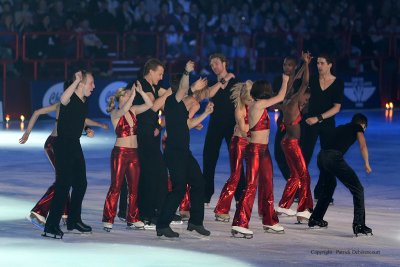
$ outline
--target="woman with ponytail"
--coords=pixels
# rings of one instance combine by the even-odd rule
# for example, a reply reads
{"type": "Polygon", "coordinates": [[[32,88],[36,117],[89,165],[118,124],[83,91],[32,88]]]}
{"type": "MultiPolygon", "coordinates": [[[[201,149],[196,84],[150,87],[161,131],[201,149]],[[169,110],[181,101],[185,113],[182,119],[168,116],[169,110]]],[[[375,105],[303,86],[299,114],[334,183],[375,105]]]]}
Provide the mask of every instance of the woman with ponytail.
{"type": "Polygon", "coordinates": [[[229,147],[231,175],[225,184],[221,192],[219,200],[214,211],[216,220],[226,222],[230,220],[229,212],[232,200],[240,179],[243,165],[243,160],[245,157],[245,149],[248,143],[249,132],[248,115],[248,106],[253,100],[250,94],[250,92],[253,82],[249,80],[244,83],[235,84],[231,90],[231,99],[235,106],[235,117],[236,123],[229,147]]]}
{"type": "Polygon", "coordinates": [[[139,81],[136,81],[130,90],[126,88],[119,88],[114,95],[109,100],[107,111],[111,113],[111,121],[115,130],[116,136],[116,141],[113,149],[111,153],[111,184],[105,200],[103,215],[103,225],[105,231],[110,232],[113,226],[115,215],[116,217],[117,204],[120,194],[121,187],[126,176],[128,188],[128,202],[127,215],[126,219],[128,228],[133,229],[144,229],[144,224],[139,218],[139,212],[137,204],[137,196],[139,180],[140,168],[137,150],[138,145],[137,138],[137,122],[136,115],[144,112],[151,108],[154,104],[143,90],[139,81]],[[131,106],[137,93],[139,93],[144,100],[144,104],[131,106]],[[119,104],[116,109],[116,102],[119,104]]]}

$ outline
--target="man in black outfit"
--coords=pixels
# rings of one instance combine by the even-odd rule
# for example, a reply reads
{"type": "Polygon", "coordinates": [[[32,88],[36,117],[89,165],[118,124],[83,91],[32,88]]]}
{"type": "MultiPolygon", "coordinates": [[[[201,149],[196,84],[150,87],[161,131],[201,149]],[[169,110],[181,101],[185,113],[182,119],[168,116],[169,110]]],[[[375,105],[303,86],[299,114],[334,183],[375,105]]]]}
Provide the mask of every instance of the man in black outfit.
{"type": "MultiPolygon", "coordinates": [[[[158,111],[163,108],[166,98],[173,92],[169,89],[167,90],[160,87],[159,81],[163,79],[164,69],[162,62],[157,59],[149,59],[144,66],[143,78],[139,79],[143,89],[153,102],[152,108],[138,115],[137,116],[137,129],[138,151],[141,171],[140,174],[138,198],[138,202],[141,220],[146,223],[145,228],[152,228],[156,222],[165,198],[168,192],[167,182],[168,176],[167,170],[160,147],[161,139],[161,127],[158,122],[158,111]]],[[[134,101],[134,105],[139,105],[144,103],[141,96],[137,95],[134,101]]],[[[126,196],[121,194],[120,199],[126,203],[126,196]]],[[[120,212],[125,212],[125,210],[120,210],[120,212]]]]}
{"type": "MultiPolygon", "coordinates": [[[[205,189],[204,203],[210,203],[211,198],[214,193],[214,187],[215,171],[223,138],[224,138],[229,152],[229,145],[232,137],[235,124],[236,124],[234,114],[234,105],[230,98],[231,94],[231,90],[233,86],[237,81],[232,73],[227,73],[227,60],[225,56],[221,54],[214,54],[210,56],[210,65],[213,71],[217,76],[218,82],[207,90],[208,95],[207,95],[214,104],[215,111],[211,115],[208,126],[203,151],[203,172],[206,184],[205,189]]],[[[235,200],[239,201],[242,192],[245,186],[245,176],[243,170],[241,176],[235,195],[235,200]]]]}
{"type": "Polygon", "coordinates": [[[355,141],[358,140],[362,157],[364,161],[365,172],[370,173],[372,170],[369,163],[368,151],[364,133],[368,124],[367,118],[362,114],[359,113],[354,115],[350,123],[339,126],[334,130],[331,137],[324,148],[320,152],[318,156],[318,166],[320,170],[320,180],[323,186],[316,206],[309,220],[308,226],[312,227],[316,226],[323,227],[327,227],[328,223],[323,218],[327,210],[336,186],[336,177],[347,187],[353,196],[354,210],[353,227],[353,231],[355,235],[360,233],[365,234],[372,234],[372,230],[365,225],[365,214],[364,191],[359,179],[353,169],[348,165],[343,156],[355,141]]]}
{"type": "Polygon", "coordinates": [[[166,142],[165,150],[164,154],[172,182],[172,191],[167,195],[156,226],[157,236],[164,236],[170,238],[179,237],[179,234],[173,231],[169,226],[178,207],[185,193],[186,185],[190,184],[190,218],[188,222],[187,230],[191,231],[195,231],[202,235],[209,236],[210,232],[204,228],[203,224],[204,216],[204,206],[203,202],[204,190],[204,180],[200,168],[189,147],[190,141],[189,129],[197,125],[209,115],[213,110],[213,104],[209,103],[204,113],[199,116],[192,119],[188,120],[189,108],[184,101],[189,89],[189,74],[194,68],[194,63],[190,61],[186,65],[184,73],[178,86],[171,82],[171,85],[175,93],[168,97],[165,104],[165,112],[166,128],[168,136],[166,142]]]}
{"type": "Polygon", "coordinates": [[[48,217],[46,221],[44,232],[42,235],[46,237],[62,238],[63,234],[59,226],[60,221],[70,188],[72,187],[71,200],[67,225],[68,231],[76,231],[80,233],[92,232],[92,228],[81,221],[81,214],[82,202],[85,194],[87,185],[85,160],[80,143],[80,138],[84,125],[88,110],[86,99],[92,92],[95,86],[93,77],[91,73],[83,71],[78,71],[74,77],[75,79],[64,92],[61,96],[60,101],[61,102],[57,126],[57,130],[58,136],[54,146],[56,166],[56,177],[54,198],[51,205],[48,217]]]}
{"type": "MultiPolygon", "coordinates": [[[[333,61],[327,54],[322,54],[317,57],[317,65],[319,76],[310,79],[309,85],[311,93],[308,109],[308,112],[305,117],[306,119],[303,124],[301,138],[301,147],[307,167],[311,159],[318,136],[320,139],[321,148],[325,150],[329,135],[335,127],[335,115],[340,111],[344,90],[344,85],[343,81],[332,75],[331,70],[333,61]]],[[[320,197],[320,189],[321,185],[319,180],[314,190],[314,198],[317,199],[320,197]]]]}

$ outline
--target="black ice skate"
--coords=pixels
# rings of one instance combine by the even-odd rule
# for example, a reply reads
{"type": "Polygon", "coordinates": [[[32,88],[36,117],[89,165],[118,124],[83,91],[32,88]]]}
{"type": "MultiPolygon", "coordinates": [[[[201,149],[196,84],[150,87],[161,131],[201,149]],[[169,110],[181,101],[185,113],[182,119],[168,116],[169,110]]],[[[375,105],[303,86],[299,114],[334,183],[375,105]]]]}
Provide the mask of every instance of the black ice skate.
{"type": "Polygon", "coordinates": [[[164,237],[171,238],[177,238],[179,237],[179,233],[173,231],[170,227],[165,227],[167,228],[160,228],[156,229],[157,235],[159,237],[166,236],[164,237]]]}
{"type": "Polygon", "coordinates": [[[253,238],[253,231],[250,230],[246,228],[238,226],[232,226],[231,231],[232,236],[236,238],[242,238],[249,239],[253,238]]]}
{"type": "Polygon", "coordinates": [[[57,239],[62,239],[62,238],[64,234],[61,230],[59,226],[57,225],[46,225],[42,234],[43,237],[47,237],[57,239]]]}
{"type": "Polygon", "coordinates": [[[373,233],[372,235],[372,229],[368,227],[365,225],[357,224],[353,224],[353,232],[357,238],[358,236],[358,234],[363,234],[367,236],[370,234],[372,237],[373,233]]]}
{"type": "Polygon", "coordinates": [[[310,218],[308,222],[308,226],[311,228],[327,228],[328,226],[328,222],[324,220],[321,219],[319,220],[312,218],[310,218]]]}
{"type": "Polygon", "coordinates": [[[200,234],[205,236],[209,236],[211,233],[211,232],[205,229],[203,225],[195,225],[191,223],[188,223],[188,225],[187,230],[192,231],[194,230],[195,231],[200,234]]]}
{"type": "Polygon", "coordinates": [[[80,221],[73,224],[67,224],[67,230],[71,233],[83,234],[87,234],[92,232],[92,228],[89,226],[85,224],[81,221],[80,221]]]}

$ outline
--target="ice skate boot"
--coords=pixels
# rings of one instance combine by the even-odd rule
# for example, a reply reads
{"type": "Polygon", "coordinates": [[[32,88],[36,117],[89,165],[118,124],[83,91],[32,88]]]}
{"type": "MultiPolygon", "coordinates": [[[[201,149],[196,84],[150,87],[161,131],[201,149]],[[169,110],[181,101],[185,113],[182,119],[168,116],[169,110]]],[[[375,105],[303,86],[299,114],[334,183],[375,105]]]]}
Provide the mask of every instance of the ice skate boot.
{"type": "Polygon", "coordinates": [[[139,230],[145,230],[145,224],[141,221],[136,221],[138,222],[130,223],[128,221],[127,226],[128,229],[139,230]]]}
{"type": "Polygon", "coordinates": [[[190,212],[188,211],[180,211],[180,215],[183,222],[188,221],[190,218],[190,212]]]}
{"type": "Polygon", "coordinates": [[[103,222],[103,230],[107,232],[111,232],[113,225],[112,223],[103,222]]]}
{"type": "Polygon", "coordinates": [[[72,224],[67,223],[67,229],[69,232],[70,233],[84,234],[88,234],[92,232],[92,228],[89,226],[85,224],[81,221],[77,221],[79,222],[72,224]]]}
{"type": "Polygon", "coordinates": [[[313,229],[322,228],[327,228],[328,226],[328,222],[322,219],[318,220],[319,219],[310,218],[308,222],[308,223],[309,228],[315,228],[313,229]]]}
{"type": "Polygon", "coordinates": [[[42,230],[44,230],[46,221],[46,219],[42,216],[32,211],[31,211],[29,215],[26,218],[35,226],[42,230]]]}
{"type": "Polygon", "coordinates": [[[62,238],[64,234],[61,230],[59,226],[57,225],[46,225],[42,234],[43,237],[47,237],[57,239],[62,239],[62,238]]]}
{"type": "Polygon", "coordinates": [[[250,230],[246,228],[238,226],[232,226],[231,231],[232,236],[236,238],[242,238],[249,239],[253,238],[253,231],[250,230]]]}
{"type": "Polygon", "coordinates": [[[171,222],[171,225],[178,225],[183,224],[183,223],[182,219],[180,215],[174,214],[173,218],[171,222]]]}
{"type": "Polygon", "coordinates": [[[224,222],[228,222],[230,221],[230,217],[229,214],[217,213],[215,213],[215,220],[217,221],[224,222]]]}
{"type": "Polygon", "coordinates": [[[64,215],[66,214],[62,215],[62,224],[64,227],[67,223],[68,215],[64,215]]]}
{"type": "Polygon", "coordinates": [[[121,213],[117,213],[119,214],[117,215],[119,219],[123,222],[126,222],[126,214],[121,213]]]}
{"type": "Polygon", "coordinates": [[[303,221],[308,222],[311,215],[311,214],[307,209],[301,212],[298,212],[296,213],[298,224],[301,224],[303,221]]]}
{"type": "Polygon", "coordinates": [[[164,228],[156,229],[157,235],[159,237],[166,236],[164,237],[171,238],[177,238],[179,237],[179,233],[173,231],[170,227],[168,227],[164,228]]]}
{"type": "Polygon", "coordinates": [[[265,232],[272,233],[284,233],[284,227],[282,226],[278,223],[271,226],[272,225],[263,225],[263,230],[264,228],[265,232]]]}
{"type": "Polygon", "coordinates": [[[211,232],[205,229],[203,225],[195,225],[191,223],[188,223],[188,225],[187,230],[190,231],[195,231],[201,235],[208,236],[212,233],[211,232]]]}
{"type": "Polygon", "coordinates": [[[367,236],[370,234],[372,237],[373,233],[372,235],[372,229],[368,227],[365,225],[357,224],[353,224],[353,232],[357,238],[358,236],[358,234],[363,234],[367,236]]]}
{"type": "Polygon", "coordinates": [[[294,216],[296,215],[296,211],[293,210],[289,208],[290,209],[283,208],[278,206],[276,209],[276,213],[279,215],[286,214],[284,215],[290,216],[294,216]]]}

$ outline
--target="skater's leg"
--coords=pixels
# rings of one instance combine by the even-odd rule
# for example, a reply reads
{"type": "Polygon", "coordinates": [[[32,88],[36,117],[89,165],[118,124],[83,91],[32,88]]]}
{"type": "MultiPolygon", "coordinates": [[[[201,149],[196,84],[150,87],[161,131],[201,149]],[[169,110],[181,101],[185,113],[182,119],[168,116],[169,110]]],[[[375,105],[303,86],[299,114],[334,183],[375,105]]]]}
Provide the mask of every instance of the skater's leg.
{"type": "Polygon", "coordinates": [[[128,184],[128,190],[129,194],[128,201],[128,211],[126,219],[128,223],[134,223],[140,221],[138,208],[137,203],[137,197],[138,187],[139,181],[140,167],[138,159],[137,150],[133,149],[128,153],[129,159],[130,157],[129,164],[127,167],[126,175],[128,184]]]}

